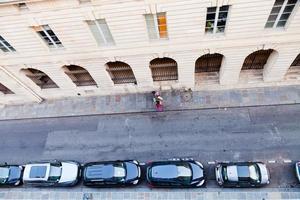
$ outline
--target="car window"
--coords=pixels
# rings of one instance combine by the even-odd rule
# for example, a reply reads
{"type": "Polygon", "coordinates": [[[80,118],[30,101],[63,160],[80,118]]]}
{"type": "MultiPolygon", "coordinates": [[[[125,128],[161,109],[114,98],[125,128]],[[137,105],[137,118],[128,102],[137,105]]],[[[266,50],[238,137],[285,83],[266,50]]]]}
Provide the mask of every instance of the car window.
{"type": "Polygon", "coordinates": [[[0,167],[0,183],[5,183],[7,179],[9,176],[9,168],[5,167],[0,167]]]}
{"type": "Polygon", "coordinates": [[[179,165],[177,165],[178,179],[183,184],[189,184],[191,181],[192,176],[192,172],[190,167],[188,163],[183,163],[179,165]]]}
{"type": "Polygon", "coordinates": [[[224,181],[228,181],[227,171],[227,167],[225,166],[224,165],[222,172],[222,176],[224,181]]]}

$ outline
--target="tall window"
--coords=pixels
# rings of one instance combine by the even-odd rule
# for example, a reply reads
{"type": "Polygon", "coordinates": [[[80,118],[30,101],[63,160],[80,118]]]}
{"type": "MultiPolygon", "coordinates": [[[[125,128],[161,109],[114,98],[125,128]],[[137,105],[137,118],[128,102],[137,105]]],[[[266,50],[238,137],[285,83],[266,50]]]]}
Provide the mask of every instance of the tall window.
{"type": "Polygon", "coordinates": [[[103,46],[108,45],[113,45],[115,44],[111,33],[109,28],[105,20],[106,19],[100,19],[96,20],[91,20],[87,21],[87,23],[89,26],[91,30],[93,35],[95,38],[98,44],[98,45],[103,46]]]}
{"type": "Polygon", "coordinates": [[[269,50],[259,50],[254,52],[247,56],[243,63],[242,70],[256,70],[263,69],[268,60],[269,57],[273,51],[272,49],[267,49],[269,50]]]}
{"type": "Polygon", "coordinates": [[[152,74],[153,81],[165,81],[178,80],[178,71],[177,62],[174,60],[170,58],[165,57],[163,58],[157,58],[150,61],[150,67],[152,74]]]}
{"type": "Polygon", "coordinates": [[[224,32],[225,30],[226,23],[228,14],[229,7],[227,4],[226,6],[218,7],[211,7],[207,8],[206,26],[205,31],[207,33],[215,33],[224,32]]]}
{"type": "Polygon", "coordinates": [[[86,86],[97,85],[93,78],[91,76],[89,72],[85,69],[79,66],[73,65],[67,65],[69,66],[64,66],[63,68],[65,72],[70,78],[76,86],[86,86]]]}
{"type": "Polygon", "coordinates": [[[293,62],[291,66],[300,66],[300,54],[298,54],[298,55],[294,61],[293,62]]]}
{"type": "Polygon", "coordinates": [[[167,39],[168,37],[167,24],[166,17],[166,13],[159,13],[155,14],[146,14],[145,16],[148,32],[149,39],[167,39]]]}
{"type": "Polygon", "coordinates": [[[219,72],[222,63],[223,55],[216,53],[214,54],[206,54],[197,59],[195,65],[195,73],[212,72],[219,72]]]}
{"type": "Polygon", "coordinates": [[[34,27],[34,29],[46,43],[50,48],[58,48],[63,47],[62,43],[61,42],[49,26],[50,25],[41,25],[43,26],[34,27]]]}
{"type": "Polygon", "coordinates": [[[22,69],[22,72],[29,78],[37,85],[42,89],[53,88],[58,88],[58,86],[56,84],[48,75],[41,71],[36,69],[30,68],[26,69],[22,69]]]}
{"type": "Polygon", "coordinates": [[[109,62],[106,64],[108,73],[111,77],[114,84],[121,84],[132,83],[137,84],[136,79],[132,70],[130,66],[127,64],[123,62],[117,61],[113,62],[109,62]]]}
{"type": "Polygon", "coordinates": [[[0,37],[0,49],[4,52],[12,52],[16,51],[1,35],[0,37]]]}
{"type": "Polygon", "coordinates": [[[295,6],[298,0],[275,0],[275,2],[272,9],[268,19],[266,23],[265,28],[269,28],[284,27],[295,6]]]}

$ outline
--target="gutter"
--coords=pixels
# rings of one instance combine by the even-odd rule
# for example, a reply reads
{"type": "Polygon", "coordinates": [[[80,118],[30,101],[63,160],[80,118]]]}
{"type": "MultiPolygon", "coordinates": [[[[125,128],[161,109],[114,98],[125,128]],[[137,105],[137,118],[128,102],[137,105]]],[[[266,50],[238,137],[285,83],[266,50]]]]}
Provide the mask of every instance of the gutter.
{"type": "Polygon", "coordinates": [[[35,98],[38,103],[41,103],[44,99],[41,97],[35,92],[30,88],[22,82],[16,77],[5,68],[2,66],[0,66],[0,69],[6,73],[7,75],[13,79],[25,89],[35,98]]]}

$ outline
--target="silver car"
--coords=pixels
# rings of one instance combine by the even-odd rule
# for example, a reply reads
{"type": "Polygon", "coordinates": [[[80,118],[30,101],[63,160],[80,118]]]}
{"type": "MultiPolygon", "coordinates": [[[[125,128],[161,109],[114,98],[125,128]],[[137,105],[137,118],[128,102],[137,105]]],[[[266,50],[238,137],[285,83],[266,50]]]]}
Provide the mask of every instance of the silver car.
{"type": "Polygon", "coordinates": [[[215,170],[216,176],[216,180],[219,185],[223,187],[259,187],[270,183],[269,182],[270,177],[269,172],[265,164],[261,162],[233,162],[231,163],[220,163],[216,166],[215,170]]]}

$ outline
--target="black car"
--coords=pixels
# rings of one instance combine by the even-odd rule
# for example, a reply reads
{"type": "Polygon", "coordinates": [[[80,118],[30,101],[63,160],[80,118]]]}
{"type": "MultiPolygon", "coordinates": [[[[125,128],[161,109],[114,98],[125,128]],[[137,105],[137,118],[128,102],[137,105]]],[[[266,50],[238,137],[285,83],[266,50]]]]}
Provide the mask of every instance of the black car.
{"type": "Polygon", "coordinates": [[[151,187],[200,187],[204,185],[205,179],[204,169],[202,164],[200,162],[191,160],[178,160],[176,161],[160,161],[148,163],[146,174],[147,180],[151,187]]]}
{"type": "Polygon", "coordinates": [[[94,162],[85,164],[83,170],[83,184],[87,186],[102,187],[125,186],[134,185],[138,184],[139,180],[141,176],[141,169],[138,161],[134,160],[128,160],[124,161],[112,161],[94,162]]]}
{"type": "Polygon", "coordinates": [[[21,184],[22,183],[22,179],[23,167],[18,165],[9,165],[5,164],[0,166],[0,186],[17,186],[21,184]]]}
{"type": "Polygon", "coordinates": [[[233,162],[231,163],[220,163],[216,166],[215,170],[217,183],[221,186],[224,187],[259,187],[270,183],[269,182],[270,177],[269,172],[265,164],[261,162],[233,162]]]}

